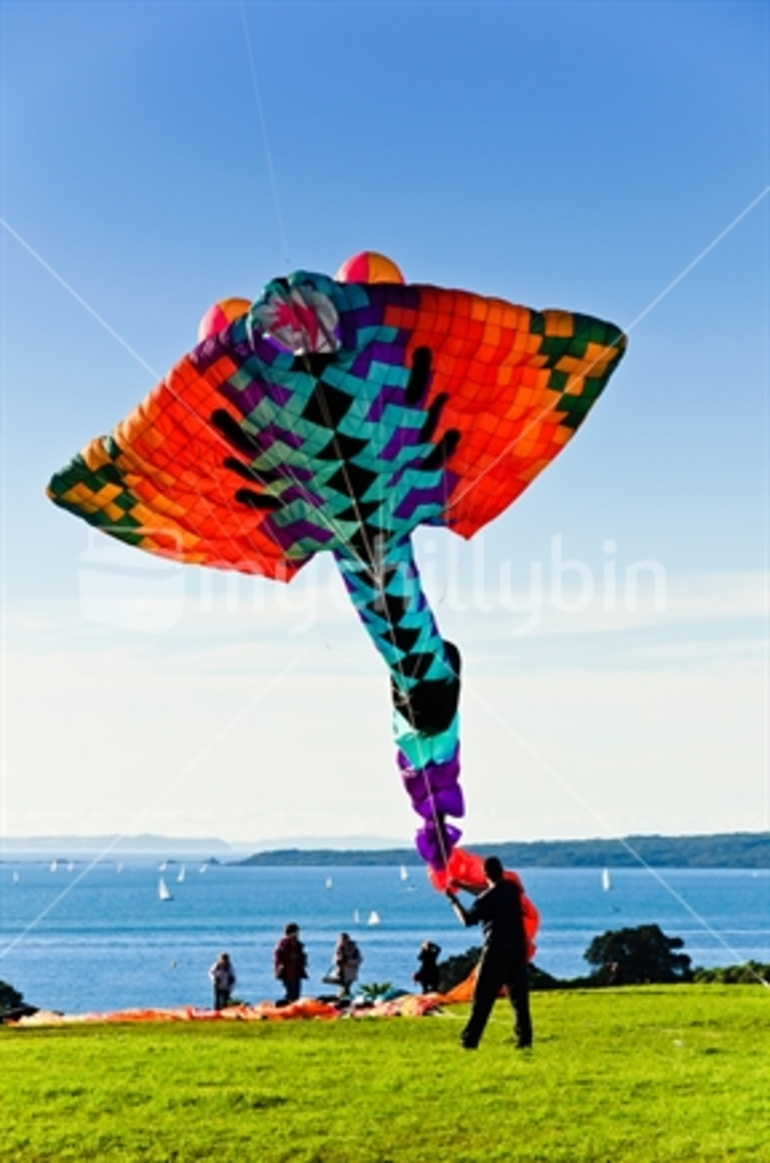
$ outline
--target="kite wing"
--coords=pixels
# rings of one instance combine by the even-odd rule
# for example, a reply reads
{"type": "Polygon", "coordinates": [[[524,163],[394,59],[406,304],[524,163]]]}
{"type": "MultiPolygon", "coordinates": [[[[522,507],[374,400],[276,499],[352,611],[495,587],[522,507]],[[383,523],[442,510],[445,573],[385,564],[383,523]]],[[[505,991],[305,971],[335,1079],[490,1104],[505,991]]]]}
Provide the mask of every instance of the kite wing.
{"type": "Polygon", "coordinates": [[[443,524],[467,538],[511,504],[568,442],[599,395],[626,345],[622,333],[610,324],[564,311],[535,311],[467,293],[424,286],[342,284],[302,273],[269,285],[262,299],[183,359],[111,436],[94,439],[49,485],[50,499],[130,544],[189,563],[289,579],[320,548],[369,553],[373,540],[407,535],[418,523],[443,524]]]}
{"type": "Polygon", "coordinates": [[[288,580],[308,558],[290,554],[261,527],[269,512],[249,504],[254,479],[234,454],[233,442],[256,453],[248,431],[222,392],[231,378],[238,376],[239,364],[223,352],[202,371],[194,353],[184,357],[110,436],[94,438],[48,485],[49,498],[110,535],[139,548],[189,564],[253,573],[288,580]]]}
{"type": "Polygon", "coordinates": [[[407,363],[420,351],[431,353],[432,378],[426,404],[433,410],[442,402],[436,433],[437,442],[451,440],[452,451],[446,474],[447,501],[440,521],[467,539],[507,508],[568,443],[601,393],[625,349],[627,339],[617,327],[588,316],[556,310],[537,311],[464,292],[416,286],[416,305],[394,304],[385,311],[386,322],[408,334],[407,363]]]}

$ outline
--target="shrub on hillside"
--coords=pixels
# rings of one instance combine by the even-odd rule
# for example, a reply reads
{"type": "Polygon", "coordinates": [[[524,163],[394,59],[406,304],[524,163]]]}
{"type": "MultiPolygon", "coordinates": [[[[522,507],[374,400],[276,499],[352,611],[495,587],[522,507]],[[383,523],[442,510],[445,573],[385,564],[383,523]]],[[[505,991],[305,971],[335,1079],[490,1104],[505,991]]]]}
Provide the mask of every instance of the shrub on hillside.
{"type": "MultiPolygon", "coordinates": [[[[439,992],[447,992],[466,979],[475,968],[482,954],[482,949],[478,947],[472,947],[462,954],[448,958],[438,964],[439,974],[439,992]]],[[[571,983],[558,979],[531,963],[529,971],[529,979],[530,989],[540,991],[564,988],[569,987],[571,983]]]]}
{"type": "Polygon", "coordinates": [[[438,963],[439,979],[438,988],[441,993],[447,992],[466,979],[478,963],[482,952],[481,947],[471,947],[464,953],[450,957],[438,963]]]}
{"type": "MultiPolygon", "coordinates": [[[[531,990],[536,991],[595,988],[609,985],[694,982],[701,983],[744,984],[770,983],[770,965],[750,960],[744,964],[718,968],[691,970],[691,958],[677,951],[685,945],[681,938],[666,936],[656,924],[605,932],[592,940],[583,958],[596,968],[589,976],[561,980],[531,963],[529,978],[531,990]]],[[[464,953],[439,963],[440,992],[447,992],[466,978],[476,966],[482,953],[481,948],[473,947],[464,953]]]]}
{"type": "Polygon", "coordinates": [[[693,974],[693,981],[700,983],[741,984],[770,984],[770,964],[764,964],[750,960],[743,964],[717,968],[696,968],[693,974]]]}
{"type": "Polygon", "coordinates": [[[4,1011],[15,1009],[23,1004],[23,1000],[22,994],[5,982],[0,979],[0,1017],[4,1011]]]}
{"type": "Polygon", "coordinates": [[[567,980],[563,980],[555,977],[531,963],[529,967],[529,988],[533,991],[546,991],[550,990],[570,988],[573,982],[567,980]]]}
{"type": "Polygon", "coordinates": [[[656,923],[607,932],[593,939],[583,957],[594,969],[590,979],[593,984],[605,985],[685,982],[692,980],[691,959],[685,954],[674,951],[684,947],[682,938],[666,936],[656,923]]]}

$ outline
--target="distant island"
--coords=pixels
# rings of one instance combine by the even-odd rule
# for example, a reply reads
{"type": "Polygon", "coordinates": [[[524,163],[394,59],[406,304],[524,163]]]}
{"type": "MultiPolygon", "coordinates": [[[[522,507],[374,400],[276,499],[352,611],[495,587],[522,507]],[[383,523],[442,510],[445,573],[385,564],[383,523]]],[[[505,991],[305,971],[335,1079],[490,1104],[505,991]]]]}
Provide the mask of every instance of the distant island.
{"type": "MultiPolygon", "coordinates": [[[[93,859],[113,859],[127,856],[192,858],[221,859],[234,856],[233,846],[218,838],[189,838],[169,837],[152,834],[126,835],[114,833],[94,836],[70,835],[58,835],[23,837],[0,837],[0,861],[17,858],[32,859],[68,858],[93,859]]],[[[241,845],[240,852],[249,850],[241,845]]]]}
{"type": "MultiPolygon", "coordinates": [[[[642,835],[610,840],[600,839],[486,843],[471,846],[474,852],[484,855],[497,854],[507,867],[614,867],[639,867],[641,863],[654,867],[762,869],[770,868],[770,833],[738,833],[680,836],[642,835]]],[[[272,851],[260,851],[234,864],[251,867],[301,866],[369,866],[420,865],[420,860],[412,848],[395,848],[374,850],[321,848],[313,849],[286,848],[272,851]]]]}

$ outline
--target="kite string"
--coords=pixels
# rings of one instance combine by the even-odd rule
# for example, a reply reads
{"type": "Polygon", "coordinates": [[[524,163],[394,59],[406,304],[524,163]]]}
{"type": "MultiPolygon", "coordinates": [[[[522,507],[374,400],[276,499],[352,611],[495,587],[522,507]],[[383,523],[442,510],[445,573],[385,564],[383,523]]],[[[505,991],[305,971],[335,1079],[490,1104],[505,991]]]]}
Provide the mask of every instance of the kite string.
{"type": "Polygon", "coordinates": [[[283,252],[284,262],[287,268],[290,269],[290,259],[277,180],[258,78],[254,53],[245,8],[244,0],[240,0],[240,11],[252,83],[260,125],[261,133],[273,198],[274,205],[283,252]]]}
{"type": "Polygon", "coordinates": [[[50,275],[143,367],[148,371],[155,380],[160,380],[161,376],[62,276],[10,225],[6,219],[0,217],[0,224],[43,268],[50,275]]]}

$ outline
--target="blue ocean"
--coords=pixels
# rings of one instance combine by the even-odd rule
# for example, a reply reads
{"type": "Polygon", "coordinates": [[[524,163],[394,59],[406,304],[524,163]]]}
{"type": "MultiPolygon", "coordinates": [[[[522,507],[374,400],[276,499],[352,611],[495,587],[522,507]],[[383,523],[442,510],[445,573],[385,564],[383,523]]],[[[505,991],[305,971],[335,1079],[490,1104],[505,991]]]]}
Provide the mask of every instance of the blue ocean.
{"type": "MultiPolygon", "coordinates": [[[[74,1013],[146,1006],[210,1005],[208,970],[222,949],[229,952],[237,974],[236,996],[250,1002],[278,998],[280,991],[272,975],[272,949],[288,921],[299,923],[309,957],[308,996],[330,992],[323,983],[337,935],[344,929],[354,936],[364,956],[360,980],[410,988],[419,946],[425,938],[438,942],[445,958],[478,943],[478,932],[461,928],[447,901],[430,887],[421,868],[341,867],[244,868],[220,865],[136,863],[50,864],[37,861],[0,863],[0,979],[13,985],[31,1005],[74,1013]],[[161,876],[172,899],[160,899],[161,876]]],[[[681,937],[694,966],[729,965],[752,959],[770,963],[770,872],[745,870],[617,869],[520,869],[525,886],[542,916],[535,964],[559,978],[588,972],[582,955],[593,937],[610,929],[656,922],[667,935],[681,937]]]]}

